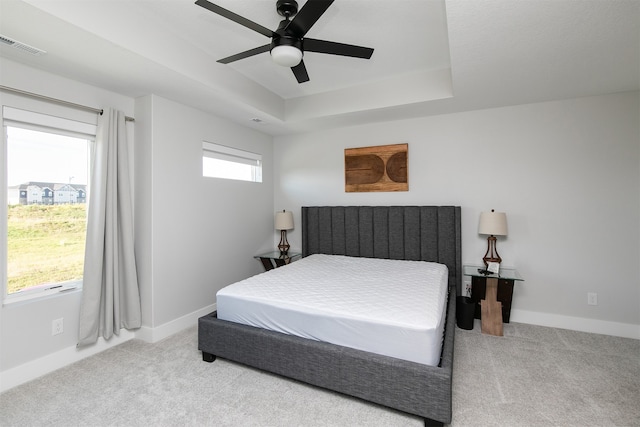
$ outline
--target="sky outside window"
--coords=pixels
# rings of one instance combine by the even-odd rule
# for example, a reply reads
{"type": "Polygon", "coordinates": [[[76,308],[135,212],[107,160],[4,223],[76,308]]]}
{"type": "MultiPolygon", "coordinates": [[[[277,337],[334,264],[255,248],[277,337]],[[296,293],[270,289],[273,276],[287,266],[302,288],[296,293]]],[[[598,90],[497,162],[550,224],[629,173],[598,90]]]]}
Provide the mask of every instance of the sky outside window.
{"type": "Polygon", "coordinates": [[[7,127],[8,137],[7,156],[9,160],[7,169],[8,175],[8,186],[13,186],[33,181],[57,183],[67,183],[84,185],[88,184],[88,145],[86,139],[65,136],[13,127],[7,127]]]}

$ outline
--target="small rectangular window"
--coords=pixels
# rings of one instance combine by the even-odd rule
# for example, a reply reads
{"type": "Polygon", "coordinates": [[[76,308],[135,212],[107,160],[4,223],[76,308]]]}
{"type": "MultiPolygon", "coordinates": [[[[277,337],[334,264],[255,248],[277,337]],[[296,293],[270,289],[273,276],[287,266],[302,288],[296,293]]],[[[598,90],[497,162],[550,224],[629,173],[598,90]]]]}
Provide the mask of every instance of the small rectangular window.
{"type": "Polygon", "coordinates": [[[213,143],[203,141],[203,177],[209,177],[256,182],[262,182],[262,155],[213,143]]]}

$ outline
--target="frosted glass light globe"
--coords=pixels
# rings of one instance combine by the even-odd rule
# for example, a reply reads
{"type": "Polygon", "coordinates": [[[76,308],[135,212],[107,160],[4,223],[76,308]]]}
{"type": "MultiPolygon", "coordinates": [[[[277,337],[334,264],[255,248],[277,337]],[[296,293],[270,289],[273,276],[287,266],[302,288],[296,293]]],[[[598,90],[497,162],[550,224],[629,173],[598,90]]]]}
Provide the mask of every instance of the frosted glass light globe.
{"type": "Polygon", "coordinates": [[[293,67],[299,64],[302,59],[303,54],[301,50],[293,46],[285,45],[275,46],[271,51],[271,55],[274,62],[282,66],[287,67],[293,67]]]}

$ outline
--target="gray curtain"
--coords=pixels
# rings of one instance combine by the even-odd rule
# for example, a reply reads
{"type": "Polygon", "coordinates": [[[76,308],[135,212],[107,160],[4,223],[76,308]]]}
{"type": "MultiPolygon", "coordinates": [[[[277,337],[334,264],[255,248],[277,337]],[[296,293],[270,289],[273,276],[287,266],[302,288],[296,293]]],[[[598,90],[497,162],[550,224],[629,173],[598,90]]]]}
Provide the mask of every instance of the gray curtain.
{"type": "Polygon", "coordinates": [[[125,119],[123,112],[110,109],[106,109],[99,118],[95,145],[92,153],[90,193],[84,266],[83,286],[79,325],[79,347],[95,343],[100,335],[108,340],[114,334],[118,335],[121,328],[132,329],[141,327],[141,310],[134,249],[133,228],[133,216],[125,119]]]}

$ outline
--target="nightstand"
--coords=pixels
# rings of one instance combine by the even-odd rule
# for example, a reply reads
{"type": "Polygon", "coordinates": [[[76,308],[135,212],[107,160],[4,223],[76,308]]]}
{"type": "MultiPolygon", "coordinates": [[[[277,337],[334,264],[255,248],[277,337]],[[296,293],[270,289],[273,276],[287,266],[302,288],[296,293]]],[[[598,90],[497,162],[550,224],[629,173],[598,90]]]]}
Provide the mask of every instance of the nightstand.
{"type": "Polygon", "coordinates": [[[476,303],[475,314],[475,318],[480,318],[482,322],[482,332],[487,334],[503,336],[503,329],[502,322],[509,323],[513,291],[515,282],[524,280],[515,269],[504,268],[500,268],[498,275],[492,274],[486,275],[478,271],[484,267],[479,266],[465,265],[463,268],[463,275],[472,277],[472,290],[471,299],[476,303]]]}
{"type": "Polygon", "coordinates": [[[254,256],[254,258],[259,259],[264,267],[266,272],[272,269],[286,265],[298,258],[301,257],[301,253],[289,251],[287,255],[283,255],[278,251],[274,251],[254,256]]]}

